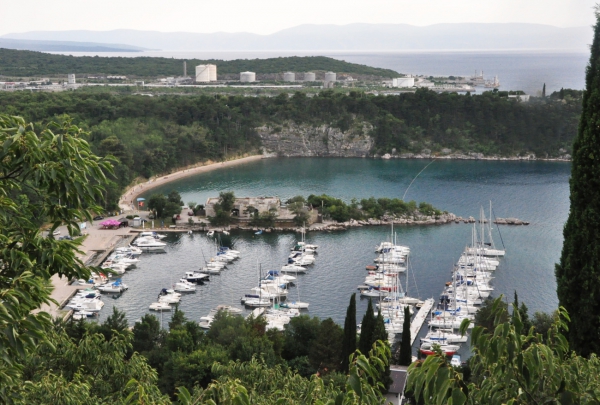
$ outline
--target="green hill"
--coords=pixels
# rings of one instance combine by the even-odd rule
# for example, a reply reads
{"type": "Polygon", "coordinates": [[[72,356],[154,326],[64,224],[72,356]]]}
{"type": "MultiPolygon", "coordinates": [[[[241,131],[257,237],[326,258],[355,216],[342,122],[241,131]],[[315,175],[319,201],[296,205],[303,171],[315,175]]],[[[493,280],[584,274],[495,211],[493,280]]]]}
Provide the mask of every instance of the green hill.
{"type": "Polygon", "coordinates": [[[139,77],[178,76],[182,74],[182,61],[187,60],[188,73],[192,74],[196,65],[210,63],[218,65],[218,75],[235,74],[244,71],[252,71],[265,74],[281,73],[287,71],[299,72],[314,71],[326,71],[384,78],[397,77],[398,73],[392,70],[376,68],[347,62],[323,56],[305,57],[283,57],[263,59],[241,59],[229,61],[217,60],[181,59],[154,57],[95,57],[86,56],[76,57],[69,55],[58,55],[39,52],[6,49],[0,48],[0,75],[18,77],[64,75],[68,73],[85,74],[100,74],[123,75],[139,77]]]}

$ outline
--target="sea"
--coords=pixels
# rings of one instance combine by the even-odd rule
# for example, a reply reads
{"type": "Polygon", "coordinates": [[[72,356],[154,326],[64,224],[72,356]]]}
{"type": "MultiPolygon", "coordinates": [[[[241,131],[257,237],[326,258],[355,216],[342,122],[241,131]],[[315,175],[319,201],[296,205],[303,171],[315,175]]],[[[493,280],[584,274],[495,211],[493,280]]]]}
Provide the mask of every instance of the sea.
{"type": "MultiPolygon", "coordinates": [[[[433,76],[453,76],[469,77],[482,71],[486,80],[491,80],[497,75],[500,82],[500,90],[521,90],[534,96],[540,94],[545,83],[547,94],[566,88],[582,90],[585,86],[585,69],[590,55],[586,52],[577,52],[538,50],[480,50],[398,51],[380,52],[358,51],[314,51],[195,51],[104,52],[100,53],[78,52],[56,52],[75,56],[162,57],[181,59],[219,59],[223,60],[267,58],[291,56],[326,56],[353,63],[394,70],[402,74],[433,76]]],[[[188,73],[194,67],[188,67],[188,73]]],[[[476,89],[480,92],[486,89],[476,89]]]]}
{"type": "MultiPolygon", "coordinates": [[[[550,312],[557,308],[556,284],[554,274],[555,263],[559,260],[563,241],[562,230],[569,211],[569,189],[570,163],[547,161],[504,161],[392,160],[349,158],[268,158],[233,167],[226,167],[175,181],[148,192],[144,197],[176,190],[181,194],[184,203],[193,202],[200,204],[224,191],[234,191],[236,196],[277,196],[283,201],[296,195],[327,194],[349,202],[352,198],[385,197],[432,203],[436,207],[463,217],[479,217],[482,210],[489,216],[502,218],[513,217],[528,221],[529,225],[491,227],[495,245],[506,249],[506,255],[493,275],[494,297],[504,295],[511,302],[516,291],[532,315],[535,311],[550,312]]],[[[364,281],[366,274],[365,266],[374,263],[376,245],[392,238],[411,249],[409,271],[399,277],[409,296],[438,299],[445,283],[450,280],[453,265],[471,240],[474,224],[452,223],[443,225],[407,226],[391,226],[364,226],[341,231],[306,233],[306,242],[319,245],[316,262],[306,274],[298,275],[295,285],[289,288],[289,299],[310,302],[309,315],[332,319],[342,325],[350,297],[364,281]]],[[[130,289],[114,299],[105,296],[100,321],[110,315],[113,305],[125,312],[130,325],[147,313],[149,304],[155,301],[161,288],[168,288],[187,271],[198,269],[217,252],[217,242],[241,252],[241,257],[219,275],[214,275],[194,293],[184,295],[179,306],[188,318],[197,321],[220,303],[240,306],[240,298],[256,285],[260,276],[285,264],[291,248],[302,236],[295,232],[276,232],[257,235],[253,232],[233,230],[229,236],[210,237],[203,233],[170,233],[165,240],[168,244],[165,254],[144,253],[136,268],[121,276],[130,289]]],[[[366,309],[367,301],[359,298],[357,305],[359,320],[366,309]]],[[[170,313],[157,313],[166,328],[170,313]]]]}

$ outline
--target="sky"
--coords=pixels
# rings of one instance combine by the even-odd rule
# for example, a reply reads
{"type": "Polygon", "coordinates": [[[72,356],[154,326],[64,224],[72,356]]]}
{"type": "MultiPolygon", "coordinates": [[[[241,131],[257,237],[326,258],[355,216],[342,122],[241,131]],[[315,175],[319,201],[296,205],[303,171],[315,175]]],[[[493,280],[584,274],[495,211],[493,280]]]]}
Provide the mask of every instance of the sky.
{"type": "Polygon", "coordinates": [[[299,1],[283,0],[117,0],[92,1],[88,0],[22,0],[18,1],[2,0],[0,19],[0,35],[17,32],[73,30],[83,29],[100,31],[118,29],[150,30],[168,32],[179,31],[209,33],[214,32],[248,32],[265,35],[302,24],[335,24],[340,25],[353,23],[394,24],[403,23],[422,26],[440,23],[480,22],[487,23],[517,22],[547,24],[562,27],[590,25],[594,23],[593,7],[597,0],[303,0],[299,1]]]}

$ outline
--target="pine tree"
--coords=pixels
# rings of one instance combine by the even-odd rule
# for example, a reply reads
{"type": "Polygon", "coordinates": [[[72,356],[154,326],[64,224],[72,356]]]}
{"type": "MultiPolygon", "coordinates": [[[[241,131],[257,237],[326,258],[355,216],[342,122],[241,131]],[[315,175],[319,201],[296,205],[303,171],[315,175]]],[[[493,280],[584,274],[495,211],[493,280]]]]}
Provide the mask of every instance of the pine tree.
{"type": "Polygon", "coordinates": [[[596,22],[590,60],[586,70],[586,90],[583,97],[583,105],[578,132],[573,147],[572,170],[570,182],[570,212],[563,231],[564,241],[560,262],[556,265],[557,293],[560,305],[567,310],[571,318],[568,334],[571,347],[577,354],[587,357],[593,353],[600,354],[600,319],[598,315],[600,311],[600,226],[599,222],[600,206],[600,117],[598,113],[600,109],[600,10],[596,8],[596,22]]]}
{"type": "Polygon", "coordinates": [[[412,362],[412,347],[411,342],[410,321],[411,319],[409,307],[405,305],[404,312],[404,319],[403,326],[402,339],[400,349],[399,360],[398,365],[409,366],[412,362]]]}
{"type": "Polygon", "coordinates": [[[546,86],[544,82],[542,92],[542,98],[545,98],[546,96],[546,86]]]}
{"type": "Polygon", "coordinates": [[[352,294],[349,305],[348,307],[344,325],[344,332],[342,348],[342,361],[341,372],[348,372],[349,368],[349,357],[355,352],[357,347],[356,330],[356,294],[352,294]]]}
{"type": "Polygon", "coordinates": [[[375,318],[372,305],[371,299],[369,299],[367,310],[363,318],[361,326],[361,332],[358,344],[358,348],[362,354],[367,355],[372,347],[372,340],[373,334],[375,327],[375,318]]]}

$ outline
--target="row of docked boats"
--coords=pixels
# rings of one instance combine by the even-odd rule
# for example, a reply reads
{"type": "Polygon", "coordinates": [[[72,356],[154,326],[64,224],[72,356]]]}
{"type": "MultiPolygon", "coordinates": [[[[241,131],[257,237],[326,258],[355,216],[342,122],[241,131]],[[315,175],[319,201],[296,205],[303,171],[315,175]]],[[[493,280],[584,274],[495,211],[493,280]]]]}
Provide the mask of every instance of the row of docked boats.
{"type": "Polygon", "coordinates": [[[199,270],[187,271],[184,274],[175,284],[174,282],[171,289],[163,288],[157,297],[157,301],[150,304],[149,309],[157,311],[169,311],[173,308],[171,306],[180,302],[182,293],[195,293],[198,285],[202,285],[210,280],[210,274],[218,274],[229,264],[236,260],[240,257],[240,252],[224,247],[219,247],[216,255],[199,270]]]}
{"type": "Polygon", "coordinates": [[[441,294],[437,308],[433,310],[429,322],[429,333],[421,340],[420,353],[430,356],[438,348],[448,356],[455,355],[461,344],[467,341],[469,334],[461,335],[458,330],[464,320],[470,320],[469,329],[473,327],[475,315],[486,299],[490,296],[494,289],[491,284],[493,273],[500,264],[501,259],[505,254],[505,250],[495,248],[491,233],[491,221],[486,220],[482,213],[480,221],[481,230],[474,223],[471,241],[459,258],[453,269],[451,280],[447,282],[441,294]]]}
{"type": "MultiPolygon", "coordinates": [[[[390,343],[393,343],[402,332],[404,320],[405,308],[408,307],[410,315],[414,313],[415,306],[419,306],[423,303],[420,299],[407,296],[408,284],[402,286],[399,275],[407,271],[409,261],[410,247],[396,244],[392,226],[392,242],[388,241],[381,242],[375,249],[376,256],[374,265],[366,265],[367,274],[363,284],[358,286],[361,297],[366,297],[370,299],[377,299],[373,309],[376,315],[381,314],[384,320],[384,324],[390,343]]],[[[359,333],[361,325],[358,325],[359,333]]]]}

